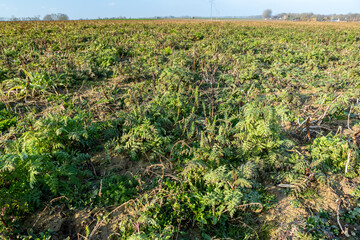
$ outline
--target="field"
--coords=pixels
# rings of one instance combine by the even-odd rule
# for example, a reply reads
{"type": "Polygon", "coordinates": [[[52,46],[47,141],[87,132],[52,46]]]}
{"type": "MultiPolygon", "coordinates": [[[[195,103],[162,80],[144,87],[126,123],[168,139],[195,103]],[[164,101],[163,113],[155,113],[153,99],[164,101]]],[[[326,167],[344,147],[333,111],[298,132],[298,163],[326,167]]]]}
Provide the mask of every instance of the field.
{"type": "Polygon", "coordinates": [[[0,22],[0,238],[7,239],[283,239],[360,239],[360,124],[360,23],[329,23],[183,20],[179,21],[80,21],[58,22],[0,22]]]}

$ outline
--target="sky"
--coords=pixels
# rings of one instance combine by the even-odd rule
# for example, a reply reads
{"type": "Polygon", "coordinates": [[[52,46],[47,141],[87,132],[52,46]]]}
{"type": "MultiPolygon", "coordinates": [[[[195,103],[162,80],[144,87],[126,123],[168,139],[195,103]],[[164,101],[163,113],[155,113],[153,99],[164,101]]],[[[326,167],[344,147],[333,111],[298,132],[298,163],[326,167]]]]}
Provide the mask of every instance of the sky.
{"type": "MultiPolygon", "coordinates": [[[[11,17],[30,17],[38,15],[42,17],[46,14],[53,13],[62,13],[67,14],[71,19],[90,18],[88,19],[123,16],[134,18],[160,16],[195,16],[208,17],[210,14],[210,0],[0,0],[0,17],[10,18],[11,17]]],[[[214,5],[213,16],[244,16],[261,15],[265,9],[271,9],[274,14],[285,12],[297,13],[310,12],[321,14],[335,14],[360,13],[360,0],[214,0],[214,5]]]]}

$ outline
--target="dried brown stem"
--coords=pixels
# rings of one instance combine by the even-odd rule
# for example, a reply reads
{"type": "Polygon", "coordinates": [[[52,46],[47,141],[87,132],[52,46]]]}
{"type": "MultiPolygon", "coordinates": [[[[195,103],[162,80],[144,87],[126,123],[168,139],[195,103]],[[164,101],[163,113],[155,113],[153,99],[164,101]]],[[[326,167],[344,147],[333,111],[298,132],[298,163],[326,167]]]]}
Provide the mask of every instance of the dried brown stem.
{"type": "Polygon", "coordinates": [[[1,221],[6,229],[8,229],[8,227],[6,223],[4,218],[4,214],[7,208],[5,206],[2,210],[0,217],[1,221]]]}
{"type": "Polygon", "coordinates": [[[349,111],[347,125],[349,130],[351,130],[350,125],[350,118],[351,112],[353,108],[353,107],[352,105],[349,111]]]}
{"type": "Polygon", "coordinates": [[[321,124],[323,118],[325,118],[325,117],[328,113],[332,105],[336,102],[338,98],[342,96],[343,95],[338,95],[330,104],[326,109],[325,111],[317,120],[313,121],[313,123],[317,122],[319,126],[319,124],[321,124]]]}
{"type": "Polygon", "coordinates": [[[348,153],[347,164],[346,162],[345,171],[345,175],[348,171],[348,167],[351,159],[351,151],[352,153],[351,148],[348,153]]]}
{"type": "Polygon", "coordinates": [[[307,120],[306,125],[307,136],[311,143],[312,143],[312,140],[310,134],[310,118],[311,120],[310,116],[307,120]]]}
{"type": "Polygon", "coordinates": [[[335,201],[338,202],[337,209],[337,222],[342,232],[346,237],[350,237],[350,235],[348,234],[348,230],[345,226],[345,230],[343,227],[340,222],[340,215],[339,211],[340,209],[341,201],[342,200],[338,199],[335,201]]]}
{"type": "Polygon", "coordinates": [[[33,227],[35,226],[40,218],[44,213],[51,203],[53,202],[64,198],[68,201],[71,201],[65,196],[61,196],[56,198],[55,198],[51,200],[41,213],[40,213],[35,222],[33,225],[33,227]]]}

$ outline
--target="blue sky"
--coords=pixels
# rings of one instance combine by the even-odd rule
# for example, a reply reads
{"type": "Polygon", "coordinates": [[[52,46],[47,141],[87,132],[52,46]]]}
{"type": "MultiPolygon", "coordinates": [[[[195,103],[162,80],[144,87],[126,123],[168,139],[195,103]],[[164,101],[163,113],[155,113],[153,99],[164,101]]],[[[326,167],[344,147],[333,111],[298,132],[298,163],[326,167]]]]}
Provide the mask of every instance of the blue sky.
{"type": "MultiPolygon", "coordinates": [[[[4,0],[0,0],[0,17],[23,17],[39,15],[42,17],[48,13],[66,13],[71,19],[86,18],[111,17],[123,16],[135,18],[136,17],[169,16],[210,16],[210,0],[101,0],[4,0]]],[[[343,13],[360,13],[360,0],[214,0],[214,16],[240,16],[261,15],[264,9],[271,8],[273,13],[290,12],[311,12],[324,14],[343,13]]]]}

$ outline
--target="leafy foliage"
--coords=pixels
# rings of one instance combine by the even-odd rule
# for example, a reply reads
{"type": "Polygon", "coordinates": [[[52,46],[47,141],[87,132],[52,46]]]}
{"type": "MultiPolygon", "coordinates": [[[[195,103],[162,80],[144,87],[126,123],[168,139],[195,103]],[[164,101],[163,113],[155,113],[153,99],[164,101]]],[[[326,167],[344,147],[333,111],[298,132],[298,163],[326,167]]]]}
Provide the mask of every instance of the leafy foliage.
{"type": "MultiPolygon", "coordinates": [[[[344,140],[337,136],[327,135],[329,136],[323,136],[319,138],[315,139],[313,144],[311,147],[312,167],[317,170],[325,172],[334,171],[339,171],[344,172],[348,157],[348,154],[351,148],[346,140],[344,140]]],[[[356,158],[351,162],[350,167],[358,164],[356,158]]]]}
{"type": "Polygon", "coordinates": [[[9,111],[4,108],[0,108],[0,132],[4,132],[9,128],[12,126],[16,125],[18,119],[17,115],[12,112],[9,111]]]}
{"type": "Polygon", "coordinates": [[[72,119],[68,117],[58,117],[50,115],[49,117],[40,120],[35,123],[33,130],[24,133],[21,139],[5,143],[3,154],[1,156],[1,161],[0,170],[2,178],[1,184],[2,186],[1,191],[2,197],[1,206],[17,209],[20,211],[26,211],[35,207],[39,207],[41,199],[51,192],[55,195],[65,191],[69,192],[72,184],[76,185],[80,184],[79,179],[89,175],[89,171],[81,171],[84,167],[85,162],[89,159],[89,155],[80,152],[79,149],[89,146],[90,142],[86,142],[89,136],[88,131],[79,124],[83,119],[80,115],[72,119]]]}

